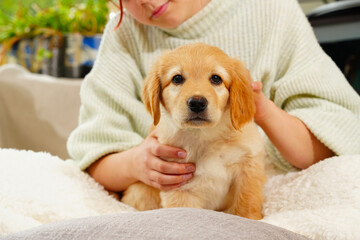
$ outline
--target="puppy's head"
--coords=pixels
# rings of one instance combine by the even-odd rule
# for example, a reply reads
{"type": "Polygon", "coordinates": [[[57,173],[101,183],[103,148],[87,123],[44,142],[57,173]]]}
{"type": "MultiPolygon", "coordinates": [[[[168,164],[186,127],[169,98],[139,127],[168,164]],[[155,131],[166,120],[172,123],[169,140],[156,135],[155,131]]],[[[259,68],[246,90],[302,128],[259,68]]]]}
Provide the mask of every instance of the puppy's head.
{"type": "Polygon", "coordinates": [[[150,70],[149,75],[144,79],[143,98],[145,106],[154,119],[154,125],[157,125],[160,119],[160,103],[164,107],[176,124],[181,128],[194,128],[209,127],[217,125],[220,121],[224,113],[229,109],[232,124],[235,129],[240,130],[241,126],[253,118],[255,111],[254,98],[251,86],[251,80],[249,72],[238,60],[231,58],[218,48],[208,45],[207,44],[192,44],[183,46],[162,55],[150,70]]]}

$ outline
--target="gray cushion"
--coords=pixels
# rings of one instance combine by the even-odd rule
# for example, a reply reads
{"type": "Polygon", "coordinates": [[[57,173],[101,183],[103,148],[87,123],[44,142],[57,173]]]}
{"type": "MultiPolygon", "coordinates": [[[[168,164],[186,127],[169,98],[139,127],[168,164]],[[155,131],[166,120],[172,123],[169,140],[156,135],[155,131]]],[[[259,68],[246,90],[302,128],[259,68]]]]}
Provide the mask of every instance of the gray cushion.
{"type": "Polygon", "coordinates": [[[18,233],[6,236],[3,240],[27,239],[31,240],[56,239],[62,240],[75,239],[79,240],[84,239],[245,239],[254,239],[258,240],[265,239],[274,239],[278,240],[285,239],[307,239],[307,238],[281,228],[257,221],[251,220],[228,214],[208,210],[187,208],[173,208],[171,209],[164,209],[142,212],[131,212],[113,215],[108,215],[69,220],[45,225],[18,233]]]}

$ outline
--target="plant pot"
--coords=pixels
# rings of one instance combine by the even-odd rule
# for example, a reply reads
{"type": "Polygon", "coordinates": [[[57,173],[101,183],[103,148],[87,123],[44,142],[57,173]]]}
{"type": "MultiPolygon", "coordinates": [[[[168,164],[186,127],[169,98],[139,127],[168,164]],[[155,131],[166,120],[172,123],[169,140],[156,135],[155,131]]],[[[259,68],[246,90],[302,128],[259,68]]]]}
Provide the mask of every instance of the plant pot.
{"type": "Polygon", "coordinates": [[[97,35],[89,36],[85,36],[83,37],[82,46],[82,60],[81,64],[82,68],[82,75],[84,76],[89,73],[93,66],[98,52],[102,36],[102,34],[95,34],[97,35]]]}
{"type": "Polygon", "coordinates": [[[83,78],[87,74],[88,74],[93,66],[101,40],[101,34],[92,36],[86,36],[77,33],[73,34],[68,34],[64,36],[55,36],[48,38],[38,38],[38,48],[37,52],[42,51],[48,56],[41,56],[41,68],[40,72],[46,74],[57,77],[76,78],[83,78]]]}
{"type": "Polygon", "coordinates": [[[37,55],[40,67],[38,67],[40,73],[50,75],[56,77],[64,77],[64,73],[65,45],[65,38],[60,35],[56,35],[49,37],[45,38],[41,37],[36,38],[37,43],[36,46],[37,46],[36,55],[37,55]]]}
{"type": "Polygon", "coordinates": [[[65,36],[66,42],[65,49],[64,70],[65,68],[64,76],[68,78],[80,78],[82,77],[81,70],[81,53],[82,39],[83,39],[82,35],[78,34],[69,34],[65,36]]]}
{"type": "Polygon", "coordinates": [[[48,37],[39,36],[32,39],[22,39],[14,44],[6,53],[5,60],[6,63],[17,63],[36,73],[40,73],[50,75],[55,77],[78,78],[82,78],[89,73],[93,66],[99,47],[102,35],[84,36],[75,32],[75,34],[59,35],[48,37]]]}
{"type": "Polygon", "coordinates": [[[24,67],[30,70],[32,69],[32,65],[34,61],[35,56],[34,51],[35,53],[35,49],[33,45],[33,40],[31,39],[21,39],[18,43],[17,55],[17,59],[19,64],[24,67]]]}
{"type": "MultiPolygon", "coordinates": [[[[19,64],[19,60],[17,55],[18,53],[19,46],[19,42],[15,42],[8,51],[7,50],[4,56],[4,64],[6,63],[10,63],[19,64]]],[[[1,49],[5,46],[1,45],[1,49]]]]}
{"type": "Polygon", "coordinates": [[[88,74],[93,66],[99,47],[102,35],[101,34],[90,36],[85,36],[78,34],[70,34],[66,36],[66,42],[65,65],[65,76],[71,78],[83,78],[87,74],[88,74]]]}

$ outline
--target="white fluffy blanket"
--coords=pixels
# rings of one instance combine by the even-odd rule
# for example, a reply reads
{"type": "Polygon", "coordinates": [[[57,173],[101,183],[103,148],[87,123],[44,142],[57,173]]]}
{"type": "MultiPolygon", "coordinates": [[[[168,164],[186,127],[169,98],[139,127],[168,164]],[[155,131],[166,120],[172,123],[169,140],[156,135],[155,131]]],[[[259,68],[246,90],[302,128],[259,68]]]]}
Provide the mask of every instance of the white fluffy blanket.
{"type": "MultiPolygon", "coordinates": [[[[7,149],[0,149],[0,237],[12,233],[43,224],[67,219],[128,211],[135,211],[118,201],[111,196],[89,176],[78,169],[70,160],[65,161],[45,153],[7,149]]],[[[282,227],[301,234],[313,239],[360,239],[360,155],[335,157],[325,160],[303,171],[284,174],[268,168],[270,176],[265,187],[264,217],[262,221],[282,227]]]]}

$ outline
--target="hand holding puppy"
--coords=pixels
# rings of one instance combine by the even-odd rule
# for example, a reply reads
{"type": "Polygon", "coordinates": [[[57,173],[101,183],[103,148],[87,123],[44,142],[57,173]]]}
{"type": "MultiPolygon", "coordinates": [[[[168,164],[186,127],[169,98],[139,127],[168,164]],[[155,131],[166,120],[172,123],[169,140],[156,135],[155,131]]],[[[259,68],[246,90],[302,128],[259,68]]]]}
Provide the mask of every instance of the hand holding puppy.
{"type": "Polygon", "coordinates": [[[186,157],[186,152],[181,149],[160,144],[153,132],[139,146],[120,152],[107,155],[99,160],[89,167],[87,171],[92,177],[109,191],[117,192],[125,190],[130,185],[140,181],[155,188],[162,190],[170,190],[181,186],[191,179],[195,170],[195,165],[191,163],[184,163],[168,162],[162,159],[170,158],[177,159],[181,159],[186,157]]]}
{"type": "Polygon", "coordinates": [[[160,144],[154,132],[152,132],[143,142],[142,144],[135,148],[138,155],[134,160],[132,169],[134,178],[139,180],[144,183],[160,190],[170,190],[182,186],[193,177],[193,173],[195,170],[195,165],[191,163],[184,163],[170,162],[163,160],[168,158],[177,159],[182,159],[186,157],[186,153],[183,149],[160,144]]]}

